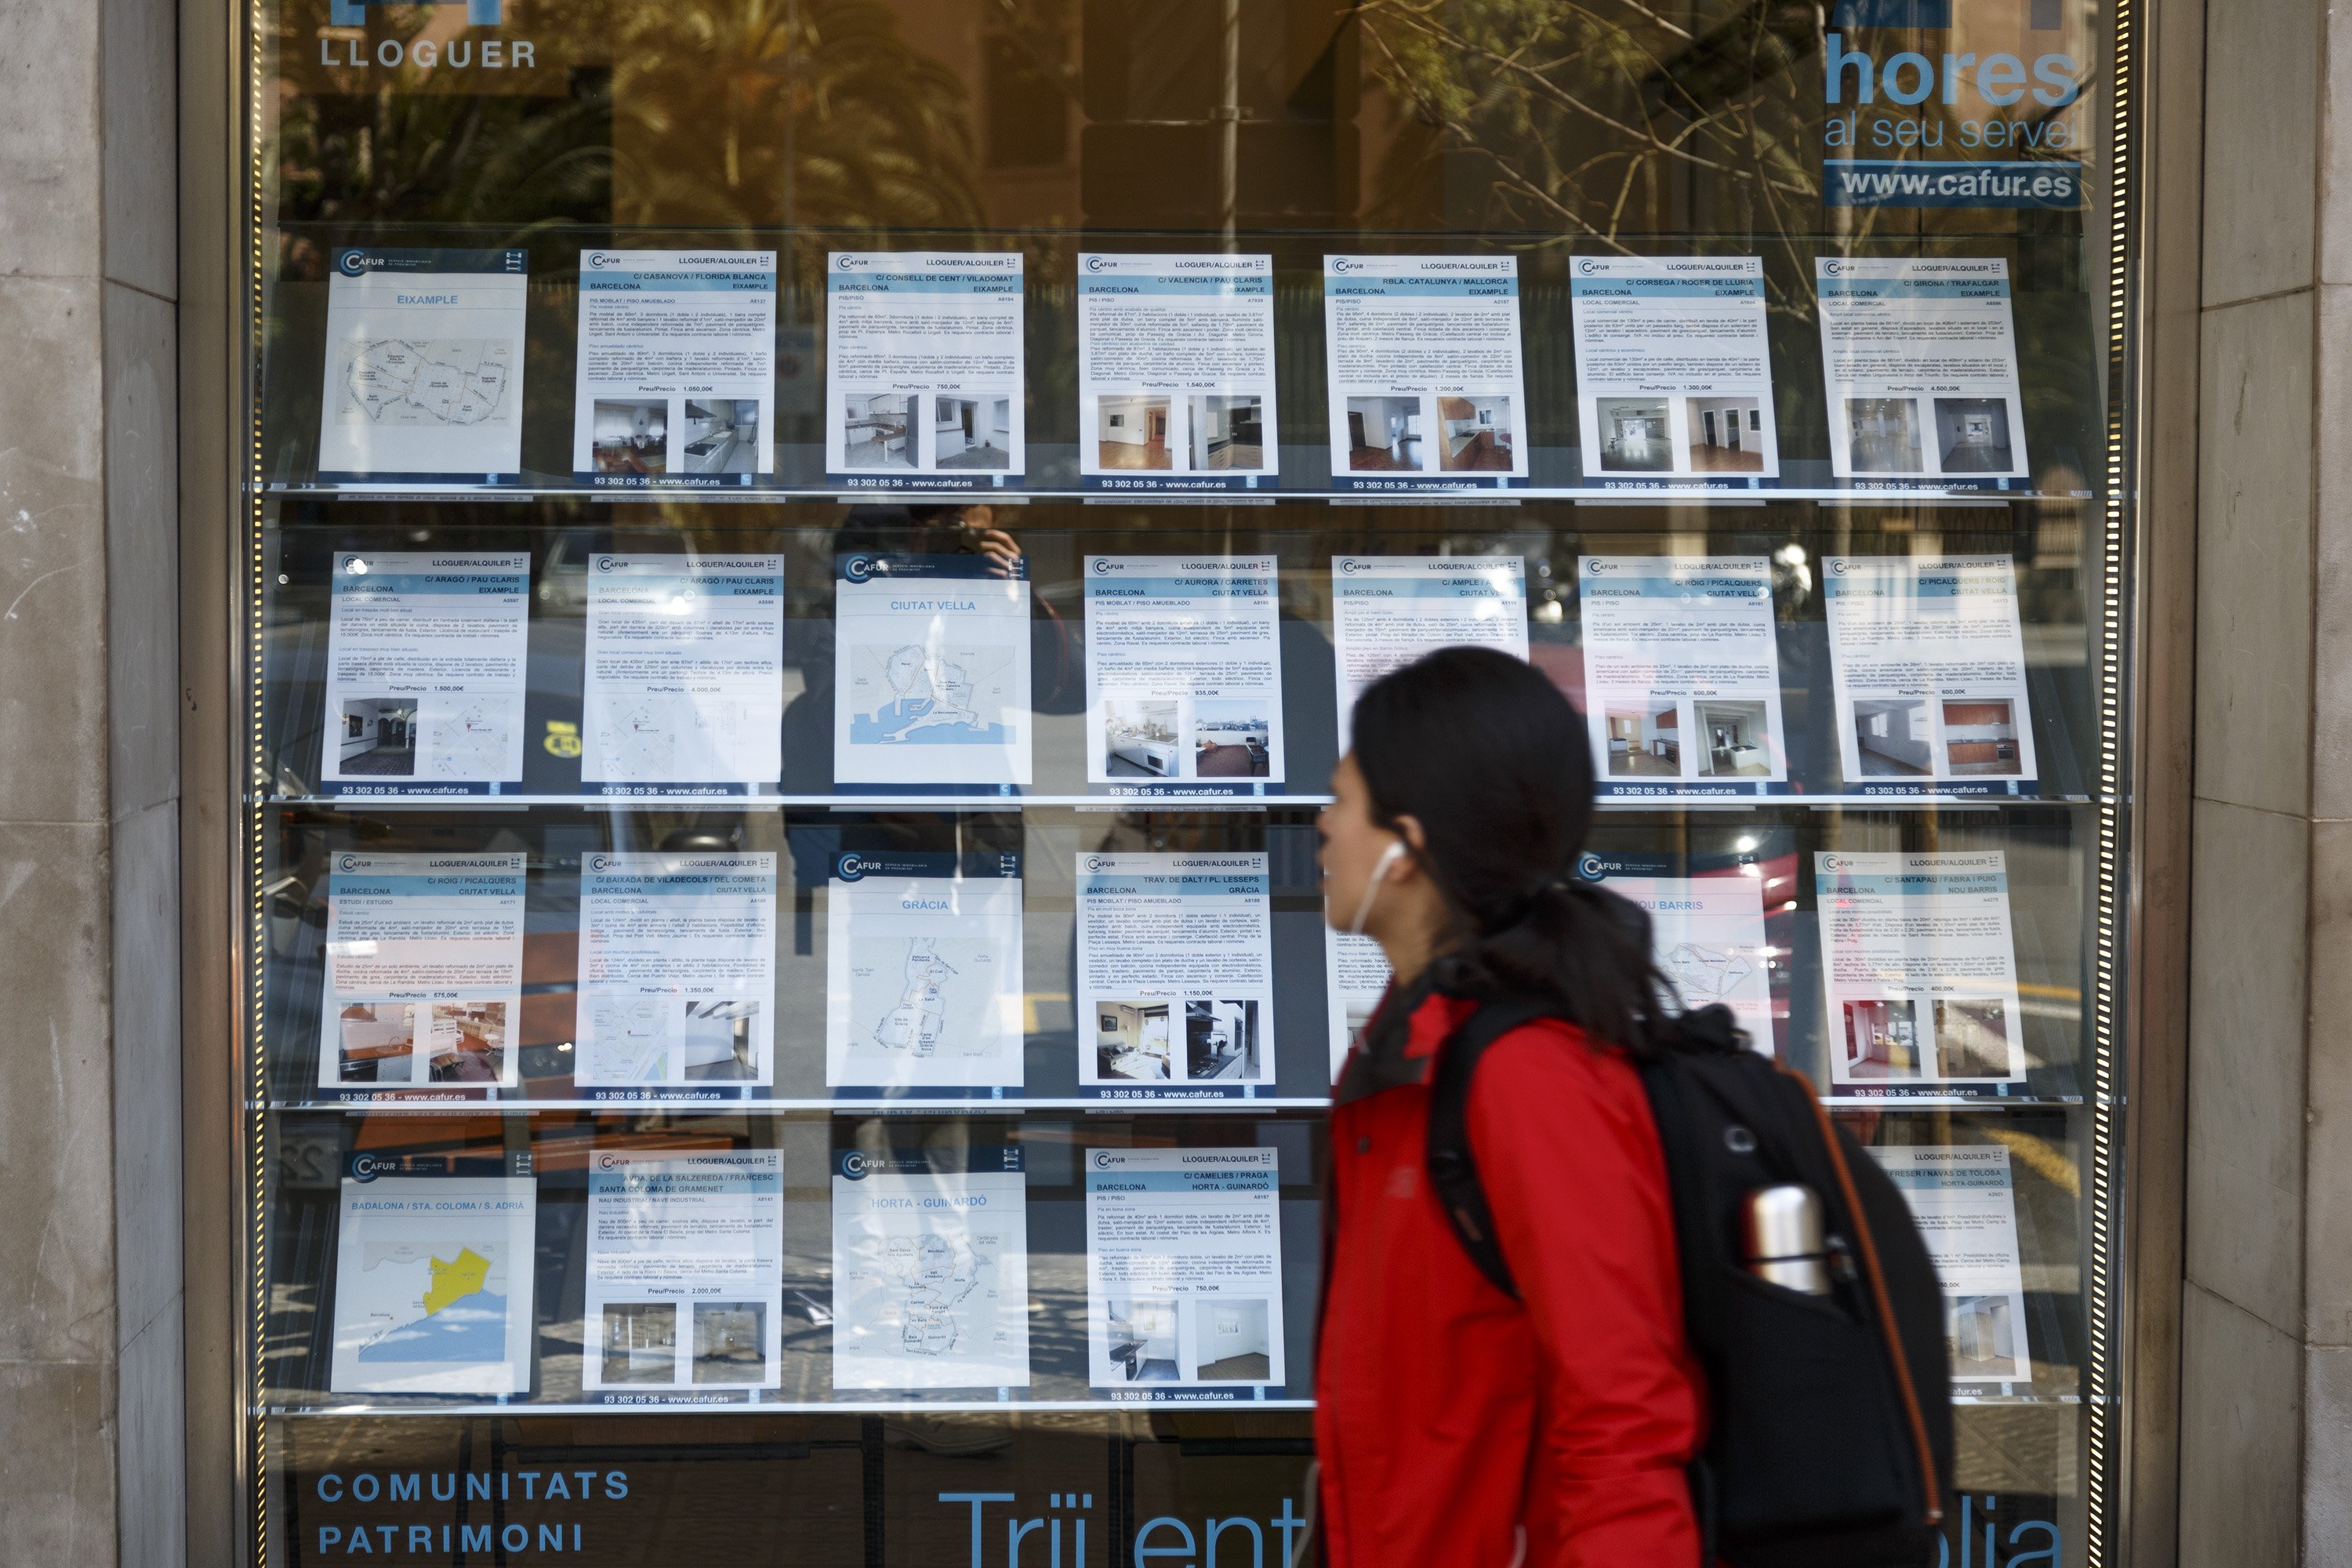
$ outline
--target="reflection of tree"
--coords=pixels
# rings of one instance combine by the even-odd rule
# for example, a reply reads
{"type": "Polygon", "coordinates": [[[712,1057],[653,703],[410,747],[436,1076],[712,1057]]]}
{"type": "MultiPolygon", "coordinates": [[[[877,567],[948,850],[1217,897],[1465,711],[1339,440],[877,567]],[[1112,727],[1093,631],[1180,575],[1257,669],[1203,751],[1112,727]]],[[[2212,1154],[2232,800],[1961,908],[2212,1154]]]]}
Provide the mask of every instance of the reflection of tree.
{"type": "Polygon", "coordinates": [[[973,186],[973,147],[964,87],[951,72],[910,47],[898,35],[891,11],[875,0],[648,0],[620,28],[616,41],[615,221],[754,227],[796,225],[843,230],[976,226],[981,212],[973,186]]]}
{"type": "Polygon", "coordinates": [[[1753,0],[1710,30],[1696,32],[1638,0],[1365,0],[1360,11],[1367,61],[1381,83],[1438,134],[1400,143],[1384,177],[1391,190],[1413,184],[1418,161],[1470,159],[1489,180],[1481,212],[1448,214],[1454,226],[1551,233],[1622,248],[1620,237],[1693,228],[1790,235],[1812,228],[1819,208],[1818,155],[1809,147],[1822,116],[1817,81],[1810,99],[1791,64],[1818,48],[1821,10],[1789,0],[1753,0]]]}

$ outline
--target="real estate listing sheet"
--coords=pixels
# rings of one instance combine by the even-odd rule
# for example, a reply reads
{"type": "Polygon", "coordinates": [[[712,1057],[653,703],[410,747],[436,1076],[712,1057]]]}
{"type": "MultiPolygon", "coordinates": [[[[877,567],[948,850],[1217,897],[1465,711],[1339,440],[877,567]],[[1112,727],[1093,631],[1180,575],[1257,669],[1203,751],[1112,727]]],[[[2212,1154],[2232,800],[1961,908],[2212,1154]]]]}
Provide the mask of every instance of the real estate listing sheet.
{"type": "Polygon", "coordinates": [[[2036,795],[2038,788],[2014,563],[2007,554],[1947,557],[1825,557],[1822,565],[1841,770],[1850,791],[1865,795],[2036,795]]]}
{"type": "Polygon", "coordinates": [[[1017,488],[1024,469],[1023,255],[1008,251],[982,253],[832,252],[827,258],[825,482],[835,489],[944,490],[1017,488]]]}
{"type": "Polygon", "coordinates": [[[1086,1153],[1087,1300],[1090,1385],[1118,1401],[1252,1399],[1286,1384],[1277,1151],[1272,1148],[1094,1149],[1086,1153]]]}
{"type": "Polygon", "coordinates": [[[1080,475],[1087,489],[1174,492],[1272,487],[1278,467],[1271,257],[1266,255],[1081,253],[1077,263],[1080,475]]]}
{"type": "Polygon", "coordinates": [[[2003,489],[2029,474],[2007,260],[2003,258],[1820,258],[1815,262],[1833,475],[1856,488],[2003,489]]]}
{"type": "Polygon", "coordinates": [[[1076,863],[1076,961],[1080,1022],[1078,1076],[1080,1084],[1103,1088],[1107,1098],[1252,1098],[1275,1082],[1269,868],[1265,853],[1100,853],[1080,854],[1076,863]]]}
{"type": "Polygon", "coordinates": [[[517,1034],[520,1023],[527,857],[520,853],[365,853],[339,850],[329,857],[320,1072],[322,1099],[479,1100],[518,1084],[517,1034]]]}
{"type": "Polygon", "coordinates": [[[583,702],[583,782],[589,792],[613,795],[774,794],[782,769],[783,563],[781,555],[595,555],[589,562],[583,702]]]}
{"type": "Polygon", "coordinates": [[[773,853],[598,852],[582,856],[573,1079],[583,1099],[714,1100],[751,1098],[773,1082],[775,913],[778,858],[773,853]]]}
{"type": "Polygon", "coordinates": [[[1525,660],[1528,656],[1524,558],[1511,557],[1342,556],[1332,558],[1332,608],[1340,749],[1348,746],[1352,710],[1360,693],[1377,678],[1438,647],[1463,644],[1497,648],[1525,660]]]}
{"type": "Polygon", "coordinates": [[[1714,858],[1717,863],[1705,866],[1683,855],[1588,852],[1579,863],[1579,874],[1628,900],[1650,915],[1654,956],[1685,1007],[1694,1009],[1719,1003],[1729,1009],[1753,1048],[1766,1055],[1775,1054],[1769,966],[1775,954],[1766,937],[1762,866],[1752,857],[1714,858]]]}
{"type": "Polygon", "coordinates": [[[1935,1264],[1944,1293],[1947,1335],[1955,1383],[2029,1382],[2032,1376],[2022,1276],[2010,1151],[1997,1144],[1963,1143],[1942,1146],[1873,1146],[1868,1150],[1904,1194],[1935,1264]]]}
{"type": "Polygon", "coordinates": [[[1360,1039],[1391,978],[1391,972],[1381,947],[1370,937],[1350,934],[1325,927],[1327,997],[1328,1002],[1330,1068],[1335,1084],[1347,1054],[1360,1039]]]}
{"type": "Polygon", "coordinates": [[[1587,714],[1599,794],[1604,797],[1680,798],[1786,793],[1789,778],[1769,562],[1763,557],[1584,556],[1577,563],[1587,714]]]}
{"type": "Polygon", "coordinates": [[[1486,489],[1527,485],[1530,466],[1517,261],[1514,257],[1334,255],[1325,257],[1324,292],[1332,486],[1335,490],[1486,489]]]}
{"type": "Polygon", "coordinates": [[[1091,556],[1086,559],[1086,602],[1088,779],[1113,794],[1258,795],[1285,781],[1276,558],[1091,556]]]}
{"type": "Polygon", "coordinates": [[[749,488],[773,478],[777,273],[775,251],[690,251],[587,249],[579,258],[579,323],[572,462],[575,483],[602,488],[749,488]]]}
{"type": "Polygon", "coordinates": [[[337,555],[332,574],[323,722],[322,786],[326,794],[387,796],[499,794],[521,780],[530,581],[529,553],[348,552],[337,555]]]}
{"type": "Polygon", "coordinates": [[[956,1146],[951,1152],[892,1148],[845,1150],[836,1156],[832,1181],[832,1380],[837,1392],[885,1389],[1008,1390],[1029,1385],[1029,1305],[1025,1189],[1019,1147],[956,1146]]]}
{"type": "Polygon", "coordinates": [[[844,554],[836,560],[835,779],[837,785],[888,785],[894,793],[982,785],[1008,795],[1031,782],[1031,594],[1026,577],[980,556],[844,554]]]}
{"type": "Polygon", "coordinates": [[[597,1148],[589,1154],[583,1386],[612,1405],[742,1401],[744,1390],[780,1386],[782,1208],[782,1153],[772,1149],[721,1149],[690,1152],[597,1148]]]}
{"type": "Polygon", "coordinates": [[[378,487],[516,484],[520,480],[521,404],[528,272],[526,250],[337,248],[330,274],[317,478],[320,484],[378,487]]]}
{"type": "Polygon", "coordinates": [[[836,856],[827,887],[828,964],[826,1083],[837,1091],[1000,1090],[1023,1085],[1024,1033],[1021,863],[1018,855],[912,851],[836,856]]]}
{"type": "Polygon", "coordinates": [[[1843,1092],[1946,1096],[2024,1080],[2026,1069],[2005,858],[2000,851],[1815,853],[1816,893],[1832,1081],[1843,1092]]]}
{"type": "Polygon", "coordinates": [[[1780,476],[1762,268],[1759,258],[1582,257],[1570,264],[1583,476],[1609,490],[1754,489],[1780,476]]]}
{"type": "Polygon", "coordinates": [[[536,1184],[530,1176],[384,1175],[346,1175],[340,1183],[330,1392],[491,1395],[524,1394],[532,1387],[536,1184]]]}

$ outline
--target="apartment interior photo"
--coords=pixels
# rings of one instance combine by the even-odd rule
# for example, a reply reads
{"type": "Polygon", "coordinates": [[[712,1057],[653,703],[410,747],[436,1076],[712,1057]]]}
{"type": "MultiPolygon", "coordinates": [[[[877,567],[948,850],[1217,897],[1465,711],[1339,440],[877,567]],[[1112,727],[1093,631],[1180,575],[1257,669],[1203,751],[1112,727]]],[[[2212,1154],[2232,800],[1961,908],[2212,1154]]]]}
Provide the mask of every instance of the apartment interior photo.
{"type": "Polygon", "coordinates": [[[656,476],[668,472],[667,444],[668,405],[667,399],[597,399],[593,403],[591,437],[593,468],[598,474],[656,476]]]}
{"type": "Polygon", "coordinates": [[[339,1081],[345,1083],[406,1083],[414,1080],[414,1004],[394,1002],[353,1002],[343,1005],[338,1016],[339,1081]]]}
{"type": "Polygon", "coordinates": [[[1103,718],[1106,772],[1112,777],[1181,777],[1181,770],[1179,706],[1175,699],[1113,698],[1105,699],[1103,718]]]}
{"type": "Polygon", "coordinates": [[[1263,703],[1250,700],[1197,699],[1193,715],[1193,776],[1201,778],[1263,778],[1270,776],[1271,721],[1263,703]]]}
{"type": "Polygon", "coordinates": [[[1349,471],[1423,471],[1420,398],[1412,396],[1349,396],[1345,403],[1349,442],[1348,467],[1349,471]]]}
{"type": "Polygon", "coordinates": [[[2002,399],[1938,398],[1933,400],[1940,471],[1947,474],[2010,472],[2015,469],[2007,403],[2002,399]]]}
{"type": "Polygon", "coordinates": [[[1597,397],[1596,416],[1600,442],[1600,468],[1608,472],[1663,472],[1674,467],[1667,404],[1662,398],[1597,397]]]}
{"type": "Polygon", "coordinates": [[[1923,473],[1919,424],[1916,400],[1906,397],[1890,398],[1850,398],[1845,400],[1849,430],[1849,469],[1853,473],[1923,473]]]}
{"type": "Polygon", "coordinates": [[[1169,1081],[1173,1079],[1171,1056],[1171,1007],[1169,1003],[1102,1001],[1096,1005],[1097,1070],[1099,1078],[1139,1081],[1169,1081]]]}
{"type": "Polygon", "coordinates": [[[1764,469],[1761,401],[1752,397],[1694,396],[1686,401],[1686,432],[1693,470],[1706,473],[1761,473],[1764,469]]]}
{"type": "Polygon", "coordinates": [[[910,468],[915,466],[917,454],[909,416],[910,395],[901,394],[849,395],[844,398],[844,465],[847,469],[910,468]]]}
{"type": "Polygon", "coordinates": [[[692,1377],[695,1383],[746,1384],[761,1382],[766,1371],[765,1326],[767,1304],[760,1301],[697,1301],[693,1306],[692,1377]]]}
{"type": "Polygon", "coordinates": [[[1437,400],[1441,437],[1440,468],[1445,472],[1508,472],[1513,468],[1515,439],[1509,396],[1442,396],[1437,400]]]}
{"type": "Polygon", "coordinates": [[[1956,1376],[2003,1376],[2012,1374],[2017,1356],[2011,1301],[2006,1296],[1976,1295],[1948,1297],[1948,1348],[1956,1376]]]}
{"type": "Polygon", "coordinates": [[[1950,773],[1955,776],[2014,775],[2020,772],[2021,753],[2011,700],[1966,700],[1942,702],[1943,738],[1950,773]]]}
{"type": "Polygon", "coordinates": [[[1172,400],[1169,396],[1118,395],[1098,397],[1097,407],[1097,465],[1105,470],[1168,470],[1173,467],[1169,443],[1172,400]]]}
{"type": "Polygon", "coordinates": [[[603,1309],[602,1381],[606,1384],[669,1384],[675,1380],[678,1302],[607,1303],[603,1309]]]}
{"type": "Polygon", "coordinates": [[[1906,1000],[1850,1000],[1843,1003],[1844,1061],[1849,1079],[1915,1079],[1920,1076],[1920,1055],[1916,1023],[1916,1004],[1906,1000]]]}
{"type": "Polygon", "coordinates": [[[1263,471],[1266,467],[1263,416],[1264,399],[1258,395],[1200,395],[1189,398],[1190,432],[1192,470],[1199,471],[1263,471]]]}
{"type": "Polygon", "coordinates": [[[1258,1033],[1258,1004],[1254,1000],[1187,1001],[1185,1008],[1187,1079],[1255,1082],[1261,1074],[1258,1033]]]}
{"type": "Polygon", "coordinates": [[[2010,1075],[2010,1060],[2007,1014],[2005,1004],[1999,998],[1938,999],[1932,1005],[1938,1077],[1945,1079],[2004,1079],[2010,1075]]]}
{"type": "Polygon", "coordinates": [[[1852,703],[1853,730],[1862,777],[1927,776],[1932,773],[1931,741],[1927,733],[1927,703],[1921,699],[1857,699],[1852,703]]]}
{"type": "Polygon", "coordinates": [[[1106,1336],[1108,1357],[1126,1382],[1180,1382],[1177,1304],[1172,1299],[1123,1299],[1113,1297],[1107,1301],[1106,1336]]]}
{"type": "Polygon", "coordinates": [[[1610,707],[1603,714],[1608,743],[1607,773],[1613,777],[1681,777],[1681,734],[1677,708],[1672,699],[1657,699],[1639,708],[1610,707]]]}
{"type": "Polygon", "coordinates": [[[1271,1339],[1271,1313],[1265,1299],[1212,1297],[1194,1300],[1192,1312],[1195,1382],[1267,1382],[1272,1376],[1271,1339]]]}
{"type": "Polygon", "coordinates": [[[1000,470],[1010,468],[1009,398],[971,398],[941,395],[934,398],[934,469],[1000,470]]]}
{"type": "Polygon", "coordinates": [[[429,1078],[436,1082],[494,1083],[501,1080],[508,1041],[507,1004],[503,1001],[456,1001],[431,1003],[429,1078]]]}
{"type": "Polygon", "coordinates": [[[756,473],[761,437],[760,405],[756,399],[688,400],[684,407],[687,440],[682,448],[684,473],[698,475],[747,475],[756,473]]]}
{"type": "Polygon", "coordinates": [[[745,1081],[756,1071],[754,1029],[760,1007],[759,1001],[712,1000],[685,1002],[683,1042],[684,1075],[688,1081],[745,1081]]]}
{"type": "Polygon", "coordinates": [[[1694,729],[1701,743],[1697,760],[1699,774],[1709,777],[1767,777],[1771,773],[1766,703],[1759,701],[1695,700],[1693,705],[1694,729]]]}
{"type": "Polygon", "coordinates": [[[417,705],[415,698],[347,699],[342,705],[338,768],[344,776],[414,776],[416,767],[417,705]]]}

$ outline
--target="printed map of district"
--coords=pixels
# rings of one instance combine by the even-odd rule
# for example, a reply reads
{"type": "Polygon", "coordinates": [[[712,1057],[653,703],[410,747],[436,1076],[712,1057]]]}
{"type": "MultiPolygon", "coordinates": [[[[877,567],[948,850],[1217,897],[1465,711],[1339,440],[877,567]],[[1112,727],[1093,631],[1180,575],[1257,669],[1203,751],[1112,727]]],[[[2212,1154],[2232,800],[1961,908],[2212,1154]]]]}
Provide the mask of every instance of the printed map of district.
{"type": "Polygon", "coordinates": [[[341,424],[399,427],[457,426],[506,427],[513,423],[515,399],[509,394],[518,349],[510,340],[450,339],[354,340],[340,345],[336,384],[340,391],[338,416],[341,424]]]}
{"type": "Polygon", "coordinates": [[[839,1239],[844,1249],[835,1290],[837,1383],[846,1372],[849,1386],[957,1386],[1026,1381],[1026,1326],[1016,1304],[1025,1300],[1025,1276],[1018,1266],[1006,1277],[1004,1251],[1025,1247],[1025,1237],[1005,1234],[1000,1224],[967,1224],[950,1215],[867,1216],[839,1239]],[[855,1363],[844,1367],[837,1353],[847,1349],[855,1363]]]}
{"type": "Polygon", "coordinates": [[[1003,1047],[994,943],[983,940],[913,933],[909,921],[889,934],[859,931],[852,951],[849,1050],[853,1059],[898,1061],[949,1056],[993,1057],[1003,1047]]]}
{"type": "Polygon", "coordinates": [[[339,1279],[338,1289],[349,1298],[338,1309],[343,1322],[364,1328],[365,1337],[356,1353],[359,1363],[434,1363],[477,1365],[503,1363],[507,1357],[508,1305],[502,1226],[496,1238],[455,1234],[435,1244],[371,1240],[364,1242],[359,1272],[339,1279]]]}
{"type": "Polygon", "coordinates": [[[850,739],[856,745],[939,744],[1002,746],[1010,743],[1013,733],[1005,712],[1015,657],[1013,648],[998,646],[963,646],[931,648],[912,643],[898,645],[860,645],[852,649],[853,710],[850,739]]]}

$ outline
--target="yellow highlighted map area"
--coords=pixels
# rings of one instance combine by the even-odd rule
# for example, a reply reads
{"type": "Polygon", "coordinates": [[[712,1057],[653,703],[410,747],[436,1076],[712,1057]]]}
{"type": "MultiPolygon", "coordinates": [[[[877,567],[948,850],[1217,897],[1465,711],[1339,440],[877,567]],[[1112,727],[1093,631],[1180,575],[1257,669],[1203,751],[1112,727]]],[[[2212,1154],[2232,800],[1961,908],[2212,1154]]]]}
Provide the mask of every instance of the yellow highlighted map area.
{"type": "Polygon", "coordinates": [[[446,1262],[437,1257],[428,1259],[432,1281],[421,1302],[425,1311],[429,1317],[459,1300],[482,1290],[490,1264],[468,1247],[461,1250],[455,1260],[446,1262]]]}

